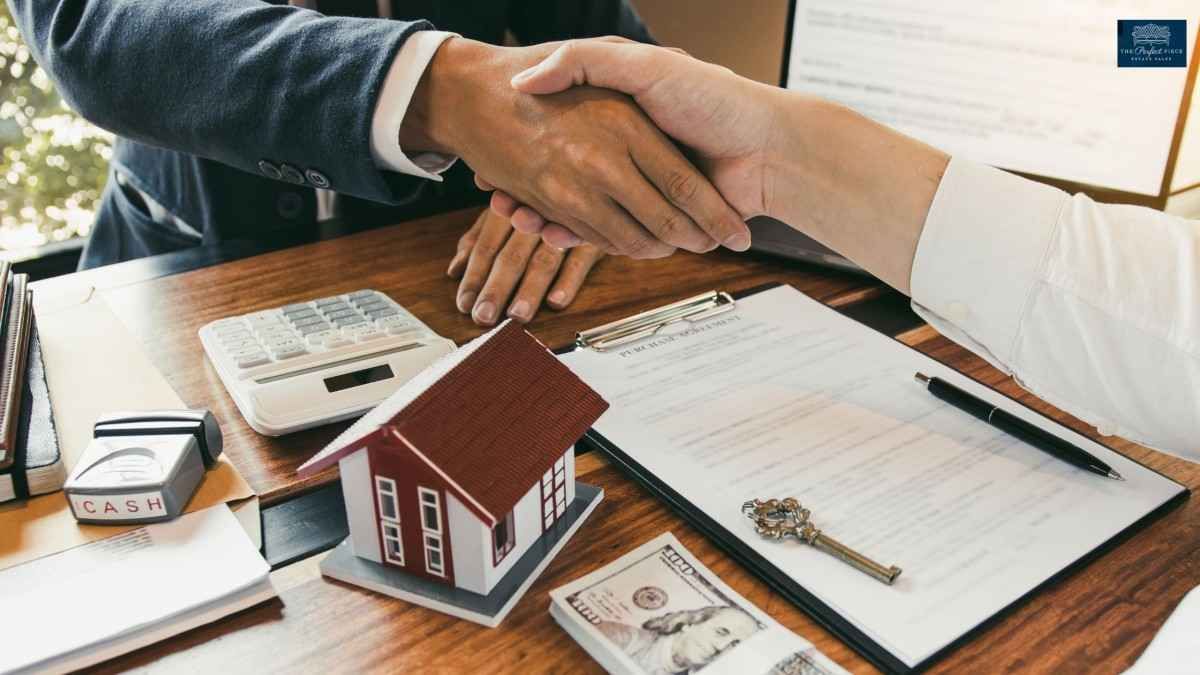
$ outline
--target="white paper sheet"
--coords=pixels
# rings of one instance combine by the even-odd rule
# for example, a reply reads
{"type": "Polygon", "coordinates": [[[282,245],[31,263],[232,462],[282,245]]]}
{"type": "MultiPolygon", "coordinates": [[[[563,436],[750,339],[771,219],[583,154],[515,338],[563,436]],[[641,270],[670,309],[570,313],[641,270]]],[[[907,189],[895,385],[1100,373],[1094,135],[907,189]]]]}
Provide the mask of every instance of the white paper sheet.
{"type": "Polygon", "coordinates": [[[64,663],[77,668],[97,661],[88,655],[115,656],[114,643],[131,640],[131,648],[147,642],[138,638],[145,633],[165,637],[190,627],[197,615],[212,620],[245,606],[245,592],[267,584],[265,593],[254,592],[253,602],[272,596],[267,579],[269,568],[247,538],[240,524],[227,506],[222,504],[163,523],[145,526],[0,571],[0,598],[4,598],[0,618],[0,634],[5,636],[4,648],[0,650],[0,672],[31,670],[61,670],[64,663]],[[177,630],[165,630],[182,620],[190,622],[177,630]],[[228,608],[227,612],[212,611],[215,607],[228,608]]]}
{"type": "Polygon", "coordinates": [[[951,153],[1007,169],[1149,195],[1159,195],[1186,78],[1187,68],[1117,68],[1117,19],[1188,19],[1189,60],[1200,13],[1195,0],[1085,0],[964,2],[952,0],[797,0],[786,87],[837,100],[879,121],[951,153]]]}
{"type": "Polygon", "coordinates": [[[612,404],[594,428],[628,454],[909,665],[920,662],[1181,491],[1181,486],[1041,417],[920,354],[784,286],[739,301],[736,311],[612,352],[574,351],[563,360],[612,404]],[[1081,471],[1019,442],[932,397],[912,377],[918,371],[941,377],[1041,426],[1051,428],[1105,460],[1129,480],[1121,483],[1081,471]],[[813,511],[814,523],[835,538],[886,565],[896,564],[905,571],[891,588],[808,546],[760,541],[738,508],[745,499],[794,496],[813,511]]]}

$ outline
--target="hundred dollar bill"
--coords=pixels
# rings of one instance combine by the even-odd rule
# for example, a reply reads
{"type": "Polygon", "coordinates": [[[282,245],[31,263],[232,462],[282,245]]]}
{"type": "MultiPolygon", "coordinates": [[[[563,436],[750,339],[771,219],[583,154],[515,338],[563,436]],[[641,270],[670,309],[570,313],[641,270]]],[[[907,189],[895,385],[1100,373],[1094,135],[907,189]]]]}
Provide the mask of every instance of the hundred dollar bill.
{"type": "Polygon", "coordinates": [[[699,673],[706,675],[838,675],[846,672],[804,639],[780,625],[725,584],[688,552],[671,533],[665,533],[599,570],[551,592],[550,612],[555,620],[609,673],[664,675],[699,673]]]}

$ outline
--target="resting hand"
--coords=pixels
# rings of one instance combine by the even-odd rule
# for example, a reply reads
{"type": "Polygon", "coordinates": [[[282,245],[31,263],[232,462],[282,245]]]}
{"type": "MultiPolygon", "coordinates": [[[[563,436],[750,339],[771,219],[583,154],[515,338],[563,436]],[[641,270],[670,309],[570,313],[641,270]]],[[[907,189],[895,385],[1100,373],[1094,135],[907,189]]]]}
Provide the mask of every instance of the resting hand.
{"type": "MultiPolygon", "coordinates": [[[[512,86],[521,92],[543,95],[586,84],[628,93],[661,130],[690,149],[695,162],[743,219],[768,212],[771,186],[767,174],[777,133],[772,88],[739,77],[726,68],[696,60],[677,51],[626,41],[619,38],[599,38],[566,42],[542,62],[512,78],[512,86]]],[[[493,198],[493,207],[503,215],[510,216],[516,228],[534,233],[555,219],[513,193],[498,192],[493,198]]],[[[545,230],[544,236],[559,245],[569,245],[579,240],[555,225],[545,230]]]]}
{"type": "Polygon", "coordinates": [[[482,178],[608,252],[643,258],[668,256],[676,247],[699,252],[723,244],[743,250],[749,244],[748,228],[717,191],[628,97],[606,89],[580,88],[550,96],[529,97],[510,88],[512,75],[544,58],[553,47],[501,48],[461,38],[450,38],[434,56],[405,115],[399,143],[407,150],[432,150],[460,156],[482,178]]]}
{"type": "Polygon", "coordinates": [[[544,301],[554,309],[563,309],[573,301],[593,266],[605,255],[592,245],[583,245],[566,252],[541,242],[539,236],[513,231],[507,220],[486,209],[458,242],[458,249],[447,270],[449,276],[461,279],[457,293],[456,305],[461,312],[470,314],[477,324],[485,326],[495,325],[507,304],[507,315],[521,323],[531,320],[544,301]]]}

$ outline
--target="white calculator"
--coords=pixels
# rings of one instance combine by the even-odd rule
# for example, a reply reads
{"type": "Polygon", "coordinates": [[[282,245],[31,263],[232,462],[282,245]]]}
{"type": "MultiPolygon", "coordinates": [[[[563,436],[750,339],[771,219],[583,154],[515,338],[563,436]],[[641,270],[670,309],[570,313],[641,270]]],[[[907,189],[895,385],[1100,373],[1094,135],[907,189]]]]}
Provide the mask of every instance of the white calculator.
{"type": "Polygon", "coordinates": [[[249,425],[261,434],[275,436],[356,416],[373,407],[434,361],[456,349],[453,342],[438,335],[392,299],[375,290],[362,290],[347,294],[331,296],[208,323],[199,330],[200,339],[212,364],[249,425]]]}

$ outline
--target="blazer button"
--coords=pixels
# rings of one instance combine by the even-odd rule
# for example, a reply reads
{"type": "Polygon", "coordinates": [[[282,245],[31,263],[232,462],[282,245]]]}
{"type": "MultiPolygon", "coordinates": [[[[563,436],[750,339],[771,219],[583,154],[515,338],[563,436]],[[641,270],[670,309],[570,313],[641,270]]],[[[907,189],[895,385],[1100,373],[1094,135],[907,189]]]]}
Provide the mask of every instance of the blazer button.
{"type": "Polygon", "coordinates": [[[278,215],[287,220],[293,220],[300,216],[303,209],[304,203],[302,198],[299,194],[292,192],[284,192],[278,195],[276,205],[278,215]]]}
{"type": "Polygon", "coordinates": [[[260,172],[267,177],[278,181],[282,175],[279,168],[275,165],[265,160],[260,160],[257,165],[260,172]]]}
{"type": "Polygon", "coordinates": [[[326,189],[331,186],[329,179],[322,173],[314,169],[308,169],[305,173],[308,183],[317,188],[326,189]]]}
{"type": "Polygon", "coordinates": [[[301,185],[305,185],[305,179],[298,169],[291,165],[286,163],[279,166],[279,170],[284,180],[296,184],[301,185]]]}

